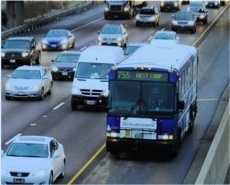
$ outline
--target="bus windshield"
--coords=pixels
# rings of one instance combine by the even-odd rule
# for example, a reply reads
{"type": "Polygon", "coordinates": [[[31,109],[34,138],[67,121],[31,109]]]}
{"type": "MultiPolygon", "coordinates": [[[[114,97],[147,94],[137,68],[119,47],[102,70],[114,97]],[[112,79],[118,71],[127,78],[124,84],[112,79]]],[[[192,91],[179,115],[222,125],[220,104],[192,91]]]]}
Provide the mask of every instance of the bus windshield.
{"type": "Polygon", "coordinates": [[[166,116],[171,116],[175,110],[175,88],[173,83],[166,82],[134,81],[111,81],[110,86],[110,91],[111,93],[109,97],[109,113],[114,114],[121,114],[126,117],[138,115],[166,116]]]}

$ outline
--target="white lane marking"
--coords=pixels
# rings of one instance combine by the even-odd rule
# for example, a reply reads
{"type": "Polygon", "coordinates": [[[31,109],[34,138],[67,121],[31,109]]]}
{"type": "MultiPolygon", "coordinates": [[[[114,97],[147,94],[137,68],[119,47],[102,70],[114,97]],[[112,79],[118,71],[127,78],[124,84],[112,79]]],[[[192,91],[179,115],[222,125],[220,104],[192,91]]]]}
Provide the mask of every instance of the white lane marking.
{"type": "Polygon", "coordinates": [[[5,145],[8,145],[10,143],[16,138],[22,135],[20,132],[19,134],[18,134],[6,142],[5,145]]]}
{"type": "Polygon", "coordinates": [[[36,126],[38,124],[34,123],[31,123],[30,126],[36,126]]]}
{"type": "Polygon", "coordinates": [[[79,50],[81,51],[87,48],[87,46],[84,46],[84,47],[79,50]]]}
{"type": "Polygon", "coordinates": [[[97,19],[86,24],[72,30],[70,31],[73,32],[80,29],[85,27],[91,24],[101,20],[102,19],[104,18],[102,17],[98,19],[97,19]]]}
{"type": "Polygon", "coordinates": [[[61,103],[55,107],[54,106],[53,110],[57,110],[59,108],[66,103],[64,102],[61,103]]]}

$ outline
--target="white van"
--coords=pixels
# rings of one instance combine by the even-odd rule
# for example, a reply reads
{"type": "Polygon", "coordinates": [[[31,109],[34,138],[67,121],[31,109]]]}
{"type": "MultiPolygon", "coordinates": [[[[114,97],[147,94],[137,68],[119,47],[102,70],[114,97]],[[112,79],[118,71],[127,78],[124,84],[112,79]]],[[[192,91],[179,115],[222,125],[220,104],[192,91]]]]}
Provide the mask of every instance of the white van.
{"type": "Polygon", "coordinates": [[[108,90],[108,74],[111,67],[121,62],[125,57],[124,53],[122,48],[117,46],[106,46],[92,45],[81,52],[78,63],[75,73],[72,87],[72,91],[71,106],[72,110],[77,110],[79,105],[102,105],[107,106],[108,90]]]}

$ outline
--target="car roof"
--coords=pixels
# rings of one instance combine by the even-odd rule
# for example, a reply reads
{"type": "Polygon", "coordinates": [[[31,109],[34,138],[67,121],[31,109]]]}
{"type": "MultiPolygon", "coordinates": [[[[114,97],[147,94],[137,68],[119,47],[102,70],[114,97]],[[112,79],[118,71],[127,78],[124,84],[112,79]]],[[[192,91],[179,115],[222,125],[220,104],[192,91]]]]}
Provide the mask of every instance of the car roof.
{"type": "Polygon", "coordinates": [[[44,136],[28,135],[21,135],[19,136],[15,136],[17,137],[13,138],[12,143],[30,143],[47,144],[53,139],[52,137],[44,136]]]}
{"type": "Polygon", "coordinates": [[[15,37],[10,37],[6,40],[31,40],[35,37],[29,36],[19,36],[15,37]]]}
{"type": "Polygon", "coordinates": [[[21,69],[28,70],[40,70],[44,67],[40,66],[35,66],[23,65],[25,66],[20,66],[15,69],[16,70],[23,70],[21,69]]]}

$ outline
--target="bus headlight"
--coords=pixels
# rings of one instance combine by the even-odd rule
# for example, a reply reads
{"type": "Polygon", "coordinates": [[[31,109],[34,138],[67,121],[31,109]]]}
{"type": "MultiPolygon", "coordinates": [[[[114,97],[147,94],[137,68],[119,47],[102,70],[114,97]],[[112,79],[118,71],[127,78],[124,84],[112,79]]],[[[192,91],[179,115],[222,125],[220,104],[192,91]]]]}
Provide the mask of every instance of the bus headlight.
{"type": "Polygon", "coordinates": [[[158,139],[165,140],[172,140],[173,139],[173,135],[165,134],[163,135],[158,135],[158,139]]]}

